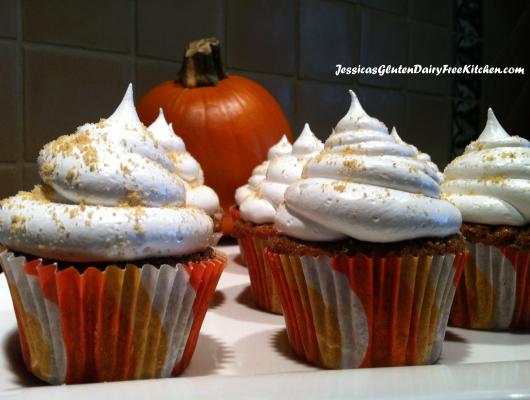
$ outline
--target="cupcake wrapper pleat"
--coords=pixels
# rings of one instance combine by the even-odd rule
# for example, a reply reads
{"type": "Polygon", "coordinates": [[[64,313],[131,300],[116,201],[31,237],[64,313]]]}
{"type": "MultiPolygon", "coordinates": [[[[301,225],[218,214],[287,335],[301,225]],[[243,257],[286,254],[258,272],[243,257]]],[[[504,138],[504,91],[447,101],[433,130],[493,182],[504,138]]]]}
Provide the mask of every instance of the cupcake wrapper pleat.
{"type": "MultiPolygon", "coordinates": [[[[229,213],[233,220],[234,224],[241,219],[241,215],[238,206],[234,205],[229,208],[229,213]]],[[[244,252],[244,248],[240,238],[238,236],[237,240],[240,251],[240,256],[242,261],[245,266],[247,265],[246,257],[244,252]]]]}
{"type": "Polygon", "coordinates": [[[239,239],[242,253],[244,253],[248,269],[252,292],[257,305],[260,309],[277,314],[283,314],[278,291],[268,264],[268,260],[265,256],[265,249],[268,243],[268,239],[255,236],[244,236],[239,239]]]}
{"type": "Polygon", "coordinates": [[[450,323],[455,326],[466,328],[489,330],[514,330],[530,328],[530,251],[518,251],[508,246],[503,247],[491,246],[480,243],[475,244],[468,242],[469,257],[464,269],[464,273],[455,296],[454,306],[451,312],[450,323]]]}
{"type": "Polygon", "coordinates": [[[299,356],[319,366],[329,368],[347,368],[429,364],[434,363],[440,356],[451,305],[466,254],[450,255],[389,257],[343,256],[332,257],[290,256],[267,252],[270,266],[280,294],[290,343],[299,356]]]}
{"type": "Polygon", "coordinates": [[[55,264],[43,265],[41,260],[27,261],[25,257],[14,257],[13,253],[3,252],[0,256],[0,262],[5,272],[15,308],[23,357],[28,369],[39,378],[52,384],[154,378],[175,375],[181,372],[190,361],[206,311],[226,261],[225,255],[217,254],[210,260],[173,266],[163,265],[159,268],[146,264],[140,267],[129,263],[125,268],[109,266],[103,270],[88,268],[82,274],[74,268],[58,270],[55,264]]]}

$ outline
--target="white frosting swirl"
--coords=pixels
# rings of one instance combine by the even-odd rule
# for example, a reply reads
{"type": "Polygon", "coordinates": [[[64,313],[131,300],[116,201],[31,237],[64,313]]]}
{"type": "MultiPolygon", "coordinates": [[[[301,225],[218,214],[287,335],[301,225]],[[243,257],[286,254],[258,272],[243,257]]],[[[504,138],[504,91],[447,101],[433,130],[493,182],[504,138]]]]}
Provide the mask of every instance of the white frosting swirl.
{"type": "Polygon", "coordinates": [[[461,222],[461,216],[458,210],[448,202],[439,200],[440,188],[440,175],[435,165],[414,147],[403,142],[396,133],[390,135],[384,124],[366,114],[354,93],[350,91],[352,102],[348,113],[340,120],[331,136],[326,140],[324,152],[306,162],[302,179],[290,185],[285,193],[285,203],[280,206],[276,215],[275,224],[279,231],[304,240],[331,241],[349,237],[369,242],[390,242],[425,237],[443,237],[458,232],[461,222]]]}
{"type": "Polygon", "coordinates": [[[530,141],[517,136],[511,136],[503,129],[490,107],[488,111],[488,119],[485,127],[478,139],[467,146],[463,155],[456,158],[447,166],[444,172],[445,181],[442,187],[444,197],[460,209],[464,221],[483,224],[521,226],[530,223],[530,141]]]}
{"type": "MultiPolygon", "coordinates": [[[[170,152],[139,121],[133,102],[132,88],[130,85],[124,98],[112,116],[95,124],[84,124],[74,134],[63,136],[43,147],[38,158],[39,172],[44,185],[38,186],[31,192],[24,192],[0,202],[0,242],[10,249],[52,259],[70,261],[121,261],[164,256],[181,256],[206,249],[212,242],[213,223],[211,218],[199,209],[185,207],[186,183],[178,177],[170,152]]],[[[175,148],[181,146],[174,140],[175,148]]]]}
{"type": "Polygon", "coordinates": [[[274,145],[268,150],[267,159],[259,165],[254,168],[250,177],[248,183],[236,189],[235,196],[236,204],[240,207],[244,200],[251,196],[255,195],[258,186],[265,178],[266,172],[270,161],[281,156],[290,154],[292,150],[292,146],[285,135],[283,135],[279,142],[274,145]]]}
{"type": "Polygon", "coordinates": [[[240,205],[241,217],[256,224],[273,223],[277,208],[284,198],[285,191],[290,183],[300,179],[305,163],[309,158],[318,154],[323,149],[324,145],[314,134],[310,129],[309,125],[306,123],[301,133],[293,145],[291,153],[272,159],[268,166],[265,179],[261,180],[254,194],[247,197],[240,205]]]}
{"type": "Polygon", "coordinates": [[[214,190],[204,184],[204,174],[200,165],[192,155],[188,152],[182,139],[176,135],[172,127],[172,124],[168,124],[163,114],[163,110],[160,109],[159,116],[148,128],[152,133],[154,137],[162,146],[172,161],[176,168],[175,172],[184,182],[186,193],[186,204],[190,206],[194,206],[203,210],[211,215],[220,211],[219,199],[214,190]]]}

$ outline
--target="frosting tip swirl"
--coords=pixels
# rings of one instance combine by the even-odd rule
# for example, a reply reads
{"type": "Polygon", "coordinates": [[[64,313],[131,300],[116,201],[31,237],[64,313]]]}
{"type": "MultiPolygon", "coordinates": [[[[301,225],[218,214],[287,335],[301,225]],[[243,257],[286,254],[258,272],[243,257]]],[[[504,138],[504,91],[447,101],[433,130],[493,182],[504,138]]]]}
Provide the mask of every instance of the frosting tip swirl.
{"type": "Polygon", "coordinates": [[[276,157],[288,154],[290,154],[292,150],[292,146],[289,141],[286,135],[284,134],[278,142],[271,147],[268,151],[267,156],[268,160],[272,160],[276,157]]]}
{"type": "Polygon", "coordinates": [[[499,139],[500,138],[508,138],[510,135],[506,132],[497,119],[492,109],[488,107],[487,120],[486,125],[483,131],[477,140],[477,141],[482,142],[499,139]]]}
{"type": "Polygon", "coordinates": [[[20,193],[3,201],[0,207],[0,242],[10,249],[52,259],[76,262],[95,261],[127,261],[153,257],[180,256],[203,250],[212,243],[213,221],[206,213],[189,205],[187,200],[193,188],[181,178],[165,143],[164,135],[170,140],[177,137],[170,131],[161,112],[155,123],[159,128],[156,134],[147,129],[140,121],[134,105],[132,85],[129,85],[124,97],[114,113],[108,119],[82,125],[73,134],[62,136],[44,146],[37,160],[43,185],[35,188],[33,192],[20,193]],[[159,132],[164,140],[156,139],[159,132]]]}
{"type": "Polygon", "coordinates": [[[106,120],[110,124],[126,124],[130,128],[140,129],[144,127],[139,118],[134,105],[134,100],[132,83],[129,83],[128,87],[124,96],[121,102],[117,108],[111,116],[106,120]]]}

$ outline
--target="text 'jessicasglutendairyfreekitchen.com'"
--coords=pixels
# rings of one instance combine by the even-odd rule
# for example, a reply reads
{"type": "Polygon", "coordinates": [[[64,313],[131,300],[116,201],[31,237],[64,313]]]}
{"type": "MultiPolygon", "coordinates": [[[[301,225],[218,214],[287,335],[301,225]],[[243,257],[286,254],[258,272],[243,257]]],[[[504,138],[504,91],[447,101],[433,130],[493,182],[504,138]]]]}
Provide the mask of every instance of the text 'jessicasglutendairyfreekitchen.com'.
{"type": "Polygon", "coordinates": [[[341,64],[336,64],[335,75],[355,75],[362,74],[382,76],[392,74],[418,74],[433,75],[437,76],[442,75],[475,74],[515,74],[524,75],[525,71],[524,67],[501,67],[485,65],[475,65],[453,66],[448,65],[436,66],[431,65],[427,66],[416,64],[412,66],[405,66],[401,65],[397,66],[390,65],[370,66],[345,66],[341,64]]]}

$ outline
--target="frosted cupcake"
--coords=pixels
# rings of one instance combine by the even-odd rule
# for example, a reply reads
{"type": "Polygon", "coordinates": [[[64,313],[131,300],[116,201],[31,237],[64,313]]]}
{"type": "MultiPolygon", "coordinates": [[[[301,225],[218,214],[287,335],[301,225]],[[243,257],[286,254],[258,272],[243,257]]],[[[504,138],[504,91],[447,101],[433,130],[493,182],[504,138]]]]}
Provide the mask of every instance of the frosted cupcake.
{"type": "MultiPolygon", "coordinates": [[[[236,194],[236,200],[239,205],[240,219],[235,222],[233,233],[238,239],[248,267],[252,291],[257,304],[263,310],[275,313],[282,313],[279,297],[264,255],[264,251],[270,237],[276,234],[273,224],[276,210],[283,200],[284,192],[289,184],[300,178],[305,161],[322,150],[323,145],[306,124],[302,132],[291,148],[289,144],[289,153],[275,156],[272,152],[264,177],[260,177],[258,168],[256,175],[251,176],[248,187],[239,188],[236,194]]],[[[283,148],[287,148],[284,141],[279,143],[283,148]]]]}
{"type": "Polygon", "coordinates": [[[23,357],[28,369],[39,378],[53,384],[166,377],[178,374],[187,366],[193,353],[201,324],[226,260],[225,256],[212,249],[215,239],[212,218],[198,208],[186,206],[186,184],[177,176],[175,163],[150,131],[140,123],[134,107],[131,86],[121,104],[111,117],[98,123],[81,125],[74,134],[61,137],[43,147],[38,158],[39,172],[43,183],[29,192],[23,192],[0,202],[0,242],[8,249],[0,254],[0,262],[6,274],[16,313],[23,357]]]}
{"type": "MultiPolygon", "coordinates": [[[[253,169],[252,173],[247,183],[236,190],[235,194],[236,208],[238,211],[240,206],[247,198],[255,196],[259,184],[265,179],[268,166],[271,161],[278,157],[291,154],[292,146],[285,135],[283,135],[279,142],[274,145],[268,150],[267,159],[253,169]]],[[[240,215],[236,218],[239,219],[240,215]]]]}
{"type": "MultiPolygon", "coordinates": [[[[235,224],[241,219],[240,206],[245,199],[256,194],[257,188],[260,182],[265,179],[267,168],[271,160],[282,155],[291,154],[292,146],[285,135],[283,135],[279,142],[274,145],[268,150],[267,159],[253,169],[252,173],[248,180],[247,184],[243,185],[236,189],[235,196],[236,204],[230,207],[229,211],[235,224]]],[[[237,238],[240,249],[240,254],[245,264],[246,262],[243,246],[241,244],[241,240],[237,238]]],[[[232,236],[236,237],[233,232],[232,231],[232,236]]]]}
{"type": "Polygon", "coordinates": [[[434,164],[414,147],[404,143],[396,133],[390,135],[384,124],[366,114],[351,90],[352,105],[326,142],[324,151],[306,163],[302,177],[287,188],[284,202],[276,212],[275,225],[280,234],[271,239],[266,252],[275,282],[278,286],[290,343],[297,354],[312,363],[327,368],[346,368],[430,364],[439,358],[453,296],[465,260],[465,245],[458,233],[461,223],[461,216],[457,208],[439,198],[441,177],[434,164]]]}
{"type": "Polygon", "coordinates": [[[216,231],[220,231],[220,224],[222,217],[222,210],[220,207],[219,199],[214,190],[204,184],[204,174],[200,165],[192,155],[188,152],[183,141],[174,131],[171,124],[167,124],[162,109],[160,109],[159,117],[148,127],[154,138],[162,147],[175,166],[175,172],[185,185],[186,193],[186,204],[203,210],[213,218],[216,225],[216,231]]]}
{"type": "Polygon", "coordinates": [[[450,319],[451,324],[467,328],[493,330],[530,329],[530,277],[529,271],[530,256],[530,142],[524,138],[509,135],[498,122],[490,108],[485,128],[477,140],[468,145],[463,155],[452,161],[444,171],[445,181],[442,187],[445,198],[459,208],[463,217],[462,232],[466,239],[470,255],[456,295],[450,319]]]}

